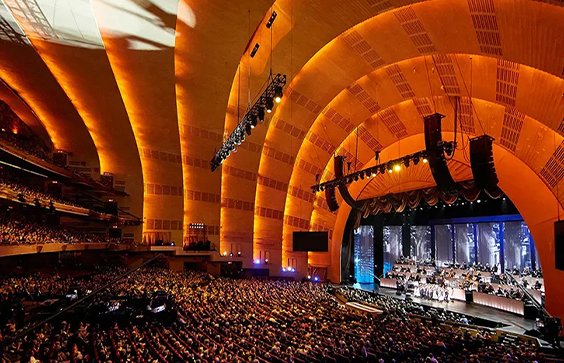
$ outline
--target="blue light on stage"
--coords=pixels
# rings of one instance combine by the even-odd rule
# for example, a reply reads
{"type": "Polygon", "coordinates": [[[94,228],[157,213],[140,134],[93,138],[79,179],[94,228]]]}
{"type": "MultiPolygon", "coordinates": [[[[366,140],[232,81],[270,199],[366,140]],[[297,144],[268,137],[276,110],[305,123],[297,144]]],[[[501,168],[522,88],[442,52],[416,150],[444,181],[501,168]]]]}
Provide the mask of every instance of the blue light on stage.
{"type": "Polygon", "coordinates": [[[361,226],[354,231],[354,250],[355,272],[355,278],[358,283],[374,283],[374,231],[373,226],[361,226]]]}

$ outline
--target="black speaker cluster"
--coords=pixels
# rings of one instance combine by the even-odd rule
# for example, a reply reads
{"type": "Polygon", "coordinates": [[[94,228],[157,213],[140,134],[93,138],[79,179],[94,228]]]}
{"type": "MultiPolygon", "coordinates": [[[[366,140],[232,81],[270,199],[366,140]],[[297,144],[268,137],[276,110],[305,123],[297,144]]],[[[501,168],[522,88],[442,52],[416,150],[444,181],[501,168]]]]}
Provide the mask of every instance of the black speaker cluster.
{"type": "MultiPolygon", "coordinates": [[[[441,121],[444,116],[440,114],[436,113],[431,115],[424,117],[425,139],[427,155],[432,175],[438,187],[445,192],[454,194],[457,193],[457,186],[449,171],[445,154],[452,154],[454,150],[446,150],[444,145],[448,145],[442,139],[441,121]]],[[[496,188],[499,181],[496,173],[493,156],[493,138],[487,135],[484,135],[470,139],[470,157],[471,167],[475,183],[478,189],[491,189],[496,188]]]]}

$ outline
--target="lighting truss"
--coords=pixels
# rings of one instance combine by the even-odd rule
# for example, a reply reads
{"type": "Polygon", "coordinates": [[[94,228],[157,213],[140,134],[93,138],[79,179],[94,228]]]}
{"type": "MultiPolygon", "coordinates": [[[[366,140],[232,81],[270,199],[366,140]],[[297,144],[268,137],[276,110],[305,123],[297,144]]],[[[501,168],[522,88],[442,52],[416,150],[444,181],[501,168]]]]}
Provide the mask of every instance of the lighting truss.
{"type": "MultiPolygon", "coordinates": [[[[427,163],[427,152],[424,150],[404,156],[400,158],[391,160],[384,163],[381,163],[366,169],[358,171],[345,175],[341,178],[331,180],[311,186],[313,193],[320,191],[323,191],[328,188],[334,188],[343,185],[347,185],[360,180],[368,179],[377,175],[378,174],[386,174],[398,172],[403,167],[409,167],[411,164],[416,165],[420,163],[427,163]]],[[[444,145],[451,148],[455,146],[454,142],[445,142],[444,145]]]]}
{"type": "Polygon", "coordinates": [[[270,77],[265,89],[257,100],[253,105],[246,113],[233,131],[213,157],[210,163],[212,173],[216,170],[238,145],[245,141],[246,133],[250,135],[252,130],[257,124],[257,120],[263,123],[264,119],[265,111],[269,113],[268,108],[272,109],[275,97],[282,97],[282,92],[283,88],[286,84],[286,75],[277,74],[277,75],[270,77]]]}

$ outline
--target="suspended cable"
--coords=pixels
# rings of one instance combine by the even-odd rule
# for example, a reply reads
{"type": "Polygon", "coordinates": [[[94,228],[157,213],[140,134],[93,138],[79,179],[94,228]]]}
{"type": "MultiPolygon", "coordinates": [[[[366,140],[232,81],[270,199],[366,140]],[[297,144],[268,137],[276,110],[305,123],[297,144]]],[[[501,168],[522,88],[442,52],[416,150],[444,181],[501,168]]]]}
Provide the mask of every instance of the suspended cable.
{"type": "MultiPolygon", "coordinates": [[[[485,129],[484,129],[479,116],[475,108],[471,91],[469,91],[464,77],[459,64],[457,57],[455,55],[455,60],[465,88],[466,92],[469,96],[469,100],[472,110],[476,116],[480,125],[481,130],[482,128],[482,133],[485,134],[485,129]]],[[[471,66],[471,72],[472,72],[472,58],[470,58],[471,66]]],[[[472,77],[472,73],[471,73],[471,77],[472,77]]]]}
{"type": "Polygon", "coordinates": [[[436,104],[434,98],[432,89],[429,74],[427,64],[426,56],[424,56],[425,67],[426,69],[426,74],[430,91],[433,104],[434,111],[436,114],[436,104]]]}

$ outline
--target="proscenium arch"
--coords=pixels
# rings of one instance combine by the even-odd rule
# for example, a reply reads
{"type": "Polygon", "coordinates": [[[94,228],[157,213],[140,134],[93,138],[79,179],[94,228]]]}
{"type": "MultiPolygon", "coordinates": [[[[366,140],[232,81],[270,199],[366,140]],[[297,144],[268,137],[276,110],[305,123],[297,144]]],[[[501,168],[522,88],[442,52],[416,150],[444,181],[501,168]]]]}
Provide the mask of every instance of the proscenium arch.
{"type": "MultiPolygon", "coordinates": [[[[331,101],[311,126],[310,131],[316,137],[303,142],[297,156],[298,160],[304,159],[315,165],[323,164],[323,180],[332,175],[331,152],[325,148],[326,144],[315,144],[318,136],[326,141],[330,141],[337,153],[349,153],[349,160],[354,156],[356,144],[355,134],[359,129],[384,146],[398,139],[388,127],[382,125],[381,115],[397,116],[392,105],[402,103],[411,105],[413,113],[398,118],[409,134],[422,128],[421,106],[425,104],[427,114],[433,110],[450,115],[443,122],[446,129],[453,128],[453,108],[456,101],[454,96],[461,97],[459,119],[463,119],[464,131],[478,134],[484,132],[495,135],[501,142],[518,149],[536,133],[548,129],[557,130],[562,118],[562,108],[559,103],[564,83],[562,79],[529,67],[518,65],[521,83],[532,84],[530,98],[520,94],[514,105],[505,104],[497,99],[495,74],[498,63],[496,59],[488,57],[461,55],[436,55],[443,64],[429,64],[430,80],[426,77],[424,56],[379,69],[356,81],[331,101]],[[388,74],[390,68],[404,71],[402,77],[415,93],[421,97],[406,100],[395,88],[388,74]],[[352,87],[359,87],[378,104],[380,109],[376,114],[372,114],[350,93],[352,87]],[[474,92],[470,92],[470,80],[464,78],[464,72],[472,67],[482,79],[489,77],[490,82],[482,84],[474,92]],[[479,102],[484,100],[497,109],[495,113],[483,107],[478,110],[470,101],[469,95],[479,102]],[[435,74],[435,68],[443,67],[445,60],[455,72],[447,77],[435,74]],[[335,115],[342,115],[350,126],[350,131],[336,125],[335,115]],[[511,141],[501,137],[506,125],[513,134],[511,141]],[[533,131],[529,120],[540,119],[541,123],[535,122],[533,131]],[[452,92],[453,79],[459,92],[452,92]],[[511,122],[521,123],[516,125],[511,122]]],[[[315,181],[313,175],[294,165],[289,185],[306,189],[315,181]]],[[[304,204],[303,199],[287,193],[284,214],[309,219],[303,214],[304,204]]],[[[284,240],[288,247],[294,227],[286,224],[284,228],[284,240]]],[[[364,138],[359,138],[361,155],[370,151],[364,138]]],[[[553,150],[546,152],[544,147],[540,150],[547,159],[553,150]]],[[[549,134],[546,140],[554,140],[549,134]]]]}
{"type": "MultiPolygon", "coordinates": [[[[537,174],[514,155],[498,145],[494,145],[494,159],[497,173],[500,181],[499,186],[515,205],[524,219],[532,234],[539,256],[543,270],[546,289],[546,306],[548,311],[555,316],[564,316],[564,306],[560,303],[564,297],[564,290],[560,289],[561,282],[564,277],[564,271],[555,269],[554,246],[554,231],[553,224],[563,212],[562,204],[557,200],[552,192],[544,183],[537,174]]],[[[337,215],[334,227],[333,242],[330,249],[332,262],[329,272],[329,276],[332,281],[340,281],[340,246],[342,241],[345,224],[350,212],[350,206],[342,205],[337,215]]],[[[424,148],[424,134],[420,133],[403,140],[414,150],[424,148]]],[[[384,150],[383,155],[386,159],[398,157],[397,149],[392,145],[384,150]]],[[[367,181],[353,183],[350,189],[355,198],[367,181]]],[[[452,138],[452,133],[445,133],[445,139],[452,138]]]]}
{"type": "MultiPolygon", "coordinates": [[[[350,45],[343,39],[351,33],[347,33],[333,41],[321,50],[297,75],[290,86],[291,90],[276,113],[277,118],[309,130],[312,120],[316,115],[300,104],[311,101],[322,107],[336,94],[354,80],[373,70],[360,55],[350,50],[355,47],[350,45]]],[[[532,47],[522,48],[512,47],[508,42],[504,48],[503,40],[512,38],[527,39],[539,44],[546,44],[547,38],[539,28],[532,25],[532,14],[546,16],[551,24],[564,15],[562,9],[541,4],[493,1],[497,13],[504,15],[496,18],[499,35],[502,41],[501,51],[503,58],[559,75],[562,56],[552,47],[532,47]],[[516,29],[513,25],[516,18],[524,25],[516,29]],[[546,54],[539,50],[550,49],[546,54]]],[[[444,53],[457,53],[478,54],[482,53],[473,23],[468,2],[449,0],[440,0],[415,5],[409,8],[412,19],[423,27],[435,50],[444,53]],[[440,5],[441,10],[455,15],[442,22],[436,22],[433,16],[440,5]]],[[[405,22],[401,10],[379,15],[361,24],[354,29],[368,45],[374,49],[387,64],[418,56],[421,49],[417,48],[403,26],[405,22]]],[[[275,244],[284,222],[255,216],[254,231],[255,244],[264,239],[272,240],[271,246],[275,244]]],[[[270,179],[288,180],[288,168],[281,163],[265,157],[264,151],[258,173],[270,179]]],[[[270,127],[264,144],[269,148],[291,156],[296,155],[296,150],[291,150],[287,143],[287,134],[270,127]]],[[[279,202],[275,192],[257,183],[255,203],[257,209],[270,205],[274,211],[281,210],[284,202],[279,202]]],[[[553,39],[559,45],[561,40],[553,39]]]]}
{"type": "MultiPolygon", "coordinates": [[[[522,142],[516,149],[516,157],[539,177],[538,175],[547,161],[562,142],[563,138],[537,121],[527,117],[523,125],[523,131],[525,135],[534,135],[536,139],[526,142],[522,142]],[[544,152],[537,154],[537,150],[544,152]]],[[[302,214],[295,213],[299,218],[310,220],[312,225],[322,226],[332,232],[335,221],[335,215],[327,211],[327,207],[321,202],[324,197],[323,193],[317,193],[315,203],[302,203],[301,208],[302,214]]],[[[419,145],[417,149],[412,143],[409,135],[399,140],[394,140],[382,145],[381,161],[384,161],[424,149],[424,145],[419,145]],[[395,155],[392,157],[386,157],[391,153],[395,155]]],[[[490,135],[498,138],[495,142],[499,147],[499,138],[503,128],[503,124],[499,121],[504,118],[504,107],[493,103],[474,99],[473,102],[478,114],[491,114],[496,122],[495,127],[488,129],[490,135]]],[[[416,135],[423,132],[423,121],[414,105],[409,101],[405,101],[391,107],[400,119],[407,120],[415,120],[419,125],[410,135],[416,135]]],[[[443,124],[443,128],[445,135],[445,140],[454,140],[453,125],[454,111],[446,98],[442,97],[437,99],[437,111],[446,115],[443,124]]],[[[359,158],[365,168],[374,164],[374,153],[365,145],[359,145],[359,158]]],[[[329,266],[336,261],[327,255],[317,254],[309,260],[319,266],[329,266]]],[[[421,170],[421,167],[407,169],[408,173],[393,174],[382,178],[393,182],[407,174],[413,177],[413,170],[421,170]]],[[[462,134],[459,129],[457,140],[460,148],[467,144],[467,138],[475,135],[467,132],[462,134]]],[[[472,174],[467,170],[463,174],[451,168],[451,172],[455,175],[459,175],[458,181],[472,179],[472,174]]],[[[380,184],[380,190],[373,188],[381,193],[393,190],[388,186],[380,184]]],[[[431,181],[424,186],[426,187],[434,185],[427,168],[427,179],[431,181]]],[[[330,160],[325,170],[330,172],[334,171],[330,160]]],[[[287,228],[285,238],[290,238],[291,228],[287,228]]],[[[349,137],[356,143],[355,133],[351,133],[349,137]]],[[[468,159],[467,150],[462,153],[468,159]]],[[[376,179],[370,179],[371,185],[376,179]]],[[[337,238],[334,233],[333,242],[337,238]]],[[[342,207],[344,203],[339,200],[342,207]]],[[[346,140],[341,145],[347,144],[346,140]]],[[[361,198],[367,198],[364,194],[361,198]]],[[[359,184],[355,182],[352,186],[359,184]]]]}

